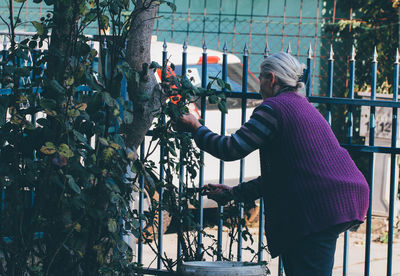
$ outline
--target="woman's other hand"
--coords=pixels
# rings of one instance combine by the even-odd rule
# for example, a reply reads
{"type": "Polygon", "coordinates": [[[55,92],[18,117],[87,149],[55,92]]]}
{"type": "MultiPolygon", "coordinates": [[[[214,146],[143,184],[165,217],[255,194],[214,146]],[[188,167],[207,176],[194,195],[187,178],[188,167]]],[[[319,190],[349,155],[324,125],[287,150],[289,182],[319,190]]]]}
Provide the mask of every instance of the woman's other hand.
{"type": "Polygon", "coordinates": [[[217,203],[221,205],[225,205],[233,199],[232,187],[222,184],[208,184],[203,187],[202,195],[207,195],[208,198],[213,200],[217,202],[217,203]]]}
{"type": "Polygon", "coordinates": [[[195,116],[189,113],[187,114],[185,114],[178,119],[177,121],[173,122],[173,126],[174,130],[179,131],[189,132],[193,132],[202,126],[198,120],[195,116]]]}

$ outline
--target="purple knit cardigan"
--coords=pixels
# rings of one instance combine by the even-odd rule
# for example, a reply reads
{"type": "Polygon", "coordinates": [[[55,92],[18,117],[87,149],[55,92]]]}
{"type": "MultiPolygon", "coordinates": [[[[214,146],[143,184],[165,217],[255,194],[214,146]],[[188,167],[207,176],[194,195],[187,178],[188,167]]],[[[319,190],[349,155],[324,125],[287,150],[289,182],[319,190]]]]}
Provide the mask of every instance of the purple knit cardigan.
{"type": "Polygon", "coordinates": [[[291,92],[286,92],[274,97],[266,99],[263,103],[271,106],[276,113],[279,124],[278,132],[270,145],[260,149],[261,171],[261,192],[265,201],[266,233],[270,252],[273,257],[278,255],[294,241],[306,235],[320,231],[337,224],[352,221],[363,222],[368,208],[369,196],[369,187],[364,177],[354,163],[347,151],[340,146],[329,125],[320,113],[301,95],[291,92]]]}

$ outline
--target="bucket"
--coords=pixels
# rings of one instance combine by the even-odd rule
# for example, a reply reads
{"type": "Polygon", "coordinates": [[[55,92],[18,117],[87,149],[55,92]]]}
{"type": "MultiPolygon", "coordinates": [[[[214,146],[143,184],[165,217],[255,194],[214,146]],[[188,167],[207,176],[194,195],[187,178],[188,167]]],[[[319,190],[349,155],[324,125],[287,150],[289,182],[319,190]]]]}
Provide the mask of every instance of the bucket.
{"type": "Polygon", "coordinates": [[[243,275],[248,276],[263,276],[268,274],[268,270],[265,265],[255,263],[241,262],[215,261],[216,262],[196,261],[189,262],[184,262],[181,267],[181,274],[179,275],[186,276],[239,276],[243,275]]]}

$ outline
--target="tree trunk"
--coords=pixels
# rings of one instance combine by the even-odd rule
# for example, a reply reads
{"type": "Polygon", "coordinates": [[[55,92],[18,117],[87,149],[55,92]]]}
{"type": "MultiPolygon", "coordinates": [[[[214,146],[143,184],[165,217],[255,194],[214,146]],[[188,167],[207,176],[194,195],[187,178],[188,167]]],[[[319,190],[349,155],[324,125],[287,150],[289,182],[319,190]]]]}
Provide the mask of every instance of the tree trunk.
{"type": "Polygon", "coordinates": [[[138,1],[134,11],[135,15],[132,20],[128,36],[127,51],[127,61],[134,70],[140,73],[140,82],[137,84],[131,81],[128,85],[128,93],[132,102],[134,107],[133,116],[133,122],[127,126],[126,131],[127,136],[126,141],[127,146],[136,148],[140,145],[144,138],[146,133],[151,126],[154,117],[161,107],[162,103],[165,99],[162,95],[162,91],[152,71],[147,69],[150,62],[150,55],[151,37],[155,18],[158,6],[154,4],[149,0],[142,1],[138,1]],[[138,95],[144,96],[149,100],[140,100],[138,95]]]}
{"type": "Polygon", "coordinates": [[[78,18],[75,18],[77,12],[74,11],[81,0],[72,2],[70,1],[54,1],[54,13],[53,17],[54,23],[51,36],[51,41],[49,47],[48,61],[46,73],[48,80],[55,79],[61,83],[63,80],[69,55],[71,54],[71,43],[74,43],[75,30],[78,18]]]}

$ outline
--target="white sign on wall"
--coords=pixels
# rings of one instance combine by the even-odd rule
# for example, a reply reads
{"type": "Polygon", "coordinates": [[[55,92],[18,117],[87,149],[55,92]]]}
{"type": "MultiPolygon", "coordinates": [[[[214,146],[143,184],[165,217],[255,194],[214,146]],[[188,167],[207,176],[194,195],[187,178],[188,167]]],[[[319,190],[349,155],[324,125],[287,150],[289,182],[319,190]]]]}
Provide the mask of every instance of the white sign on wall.
{"type": "MultiPolygon", "coordinates": [[[[392,121],[392,108],[384,107],[376,107],[375,116],[375,137],[382,138],[391,139],[392,121]]],[[[370,121],[370,106],[361,106],[360,132],[360,136],[366,137],[369,135],[370,121]]]]}

